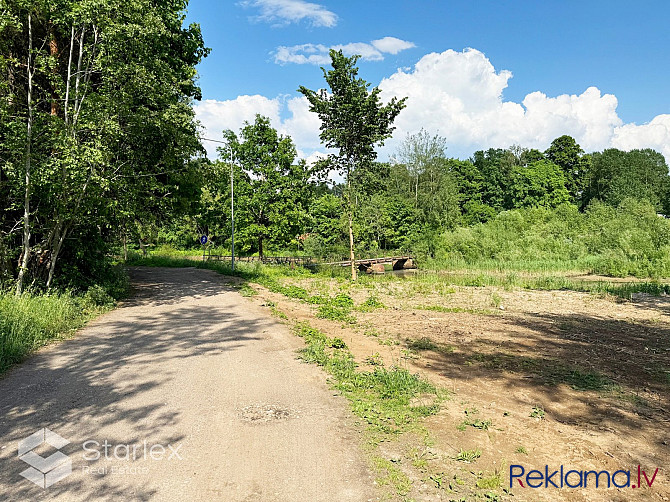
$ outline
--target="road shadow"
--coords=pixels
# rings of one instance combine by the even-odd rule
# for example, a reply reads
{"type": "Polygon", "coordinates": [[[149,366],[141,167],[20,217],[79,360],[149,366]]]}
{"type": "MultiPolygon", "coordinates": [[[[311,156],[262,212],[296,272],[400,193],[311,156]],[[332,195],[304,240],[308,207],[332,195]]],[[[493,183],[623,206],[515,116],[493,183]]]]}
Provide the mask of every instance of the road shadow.
{"type": "Polygon", "coordinates": [[[233,291],[231,284],[212,271],[191,269],[135,269],[130,272],[136,295],[118,308],[93,322],[74,337],[41,350],[8,372],[0,383],[0,500],[43,500],[68,496],[83,500],[150,500],[156,493],[148,487],[135,487],[131,495],[102,477],[87,481],[80,476],[70,476],[46,490],[38,488],[19,475],[28,466],[17,458],[17,442],[45,426],[71,442],[60,450],[73,459],[73,470],[81,467],[82,443],[90,439],[108,440],[112,444],[137,444],[148,438],[153,443],[176,444],[184,440],[184,435],[174,433],[181,419],[179,410],[156,398],[155,391],[180,376],[179,372],[187,371],[184,361],[237,350],[260,339],[259,334],[267,324],[267,320],[243,317],[224,304],[190,302],[182,305],[185,299],[212,297],[233,291]],[[117,432],[100,438],[98,431],[108,427],[117,432]],[[169,370],[155,373],[156,365],[169,370]]]}

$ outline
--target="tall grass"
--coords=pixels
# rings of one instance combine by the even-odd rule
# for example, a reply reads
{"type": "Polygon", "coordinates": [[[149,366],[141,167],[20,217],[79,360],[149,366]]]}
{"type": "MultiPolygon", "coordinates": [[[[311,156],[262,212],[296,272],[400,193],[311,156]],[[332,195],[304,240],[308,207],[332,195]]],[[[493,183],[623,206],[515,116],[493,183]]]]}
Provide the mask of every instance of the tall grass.
{"type": "Polygon", "coordinates": [[[114,301],[102,288],[92,287],[84,296],[75,296],[70,293],[61,293],[45,295],[24,294],[18,297],[10,293],[0,293],[0,374],[14,364],[20,362],[31,352],[55,339],[62,338],[73,332],[91,318],[112,306],[114,301]]]}
{"type": "Polygon", "coordinates": [[[592,204],[585,213],[580,213],[576,207],[568,205],[552,209],[538,208],[522,209],[502,212],[489,222],[444,233],[431,246],[436,250],[424,265],[435,270],[458,269],[547,272],[574,271],[588,272],[617,277],[634,276],[644,278],[670,277],[670,220],[658,216],[653,206],[648,203],[627,199],[617,208],[598,203],[592,204]]]}

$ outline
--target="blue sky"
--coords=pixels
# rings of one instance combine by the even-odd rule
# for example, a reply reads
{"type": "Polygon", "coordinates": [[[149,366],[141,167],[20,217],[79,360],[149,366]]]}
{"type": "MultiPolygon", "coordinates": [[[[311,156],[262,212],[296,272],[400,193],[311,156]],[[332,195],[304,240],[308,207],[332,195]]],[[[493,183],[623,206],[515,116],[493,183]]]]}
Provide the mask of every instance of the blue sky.
{"type": "Polygon", "coordinates": [[[256,112],[270,116],[277,128],[293,137],[303,157],[319,152],[318,123],[307,111],[296,90],[299,85],[320,89],[324,83],[320,69],[328,47],[341,46],[345,51],[362,53],[361,76],[384,91],[386,96],[409,95],[408,108],[399,117],[397,133],[381,152],[381,158],[391,156],[400,139],[423,128],[446,137],[451,156],[467,157],[478,148],[516,144],[544,148],[559,134],[573,134],[588,151],[613,146],[624,149],[651,147],[670,155],[670,31],[667,27],[670,11],[669,1],[498,1],[350,1],[258,0],[236,1],[190,0],[187,22],[199,22],[212,53],[198,68],[205,102],[194,106],[209,135],[219,139],[222,128],[237,129],[256,112]]]}

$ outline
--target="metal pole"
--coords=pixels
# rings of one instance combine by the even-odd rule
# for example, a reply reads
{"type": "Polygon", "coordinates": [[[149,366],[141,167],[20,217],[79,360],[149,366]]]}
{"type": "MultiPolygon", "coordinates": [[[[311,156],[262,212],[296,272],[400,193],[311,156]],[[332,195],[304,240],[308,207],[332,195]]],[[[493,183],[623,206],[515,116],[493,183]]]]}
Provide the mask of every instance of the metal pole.
{"type": "Polygon", "coordinates": [[[235,269],[235,258],[234,235],[235,228],[234,223],[234,194],[233,161],[233,155],[232,146],[229,146],[230,150],[231,158],[230,176],[231,190],[231,268],[233,272],[235,269]]]}

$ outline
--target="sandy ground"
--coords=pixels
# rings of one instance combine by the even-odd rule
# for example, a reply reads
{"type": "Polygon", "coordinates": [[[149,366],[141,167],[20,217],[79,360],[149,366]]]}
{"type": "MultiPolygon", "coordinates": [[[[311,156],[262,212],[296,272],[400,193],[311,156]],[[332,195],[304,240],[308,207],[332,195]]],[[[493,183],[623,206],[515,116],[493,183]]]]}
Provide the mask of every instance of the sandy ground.
{"type": "MultiPolygon", "coordinates": [[[[242,298],[225,278],[205,269],[132,269],[135,298],[88,325],[73,338],[40,351],[0,380],[0,500],[92,500],[355,501],[376,500],[374,485],[361,450],[359,434],[349,416],[346,401],[329,390],[324,374],[317,368],[297,361],[294,352],[302,342],[273,320],[264,309],[242,298]],[[44,490],[19,475],[29,466],[17,457],[17,443],[45,426],[70,442],[59,450],[70,457],[73,473],[44,490]]],[[[44,443],[32,451],[46,458],[57,451],[44,443]]]]}

